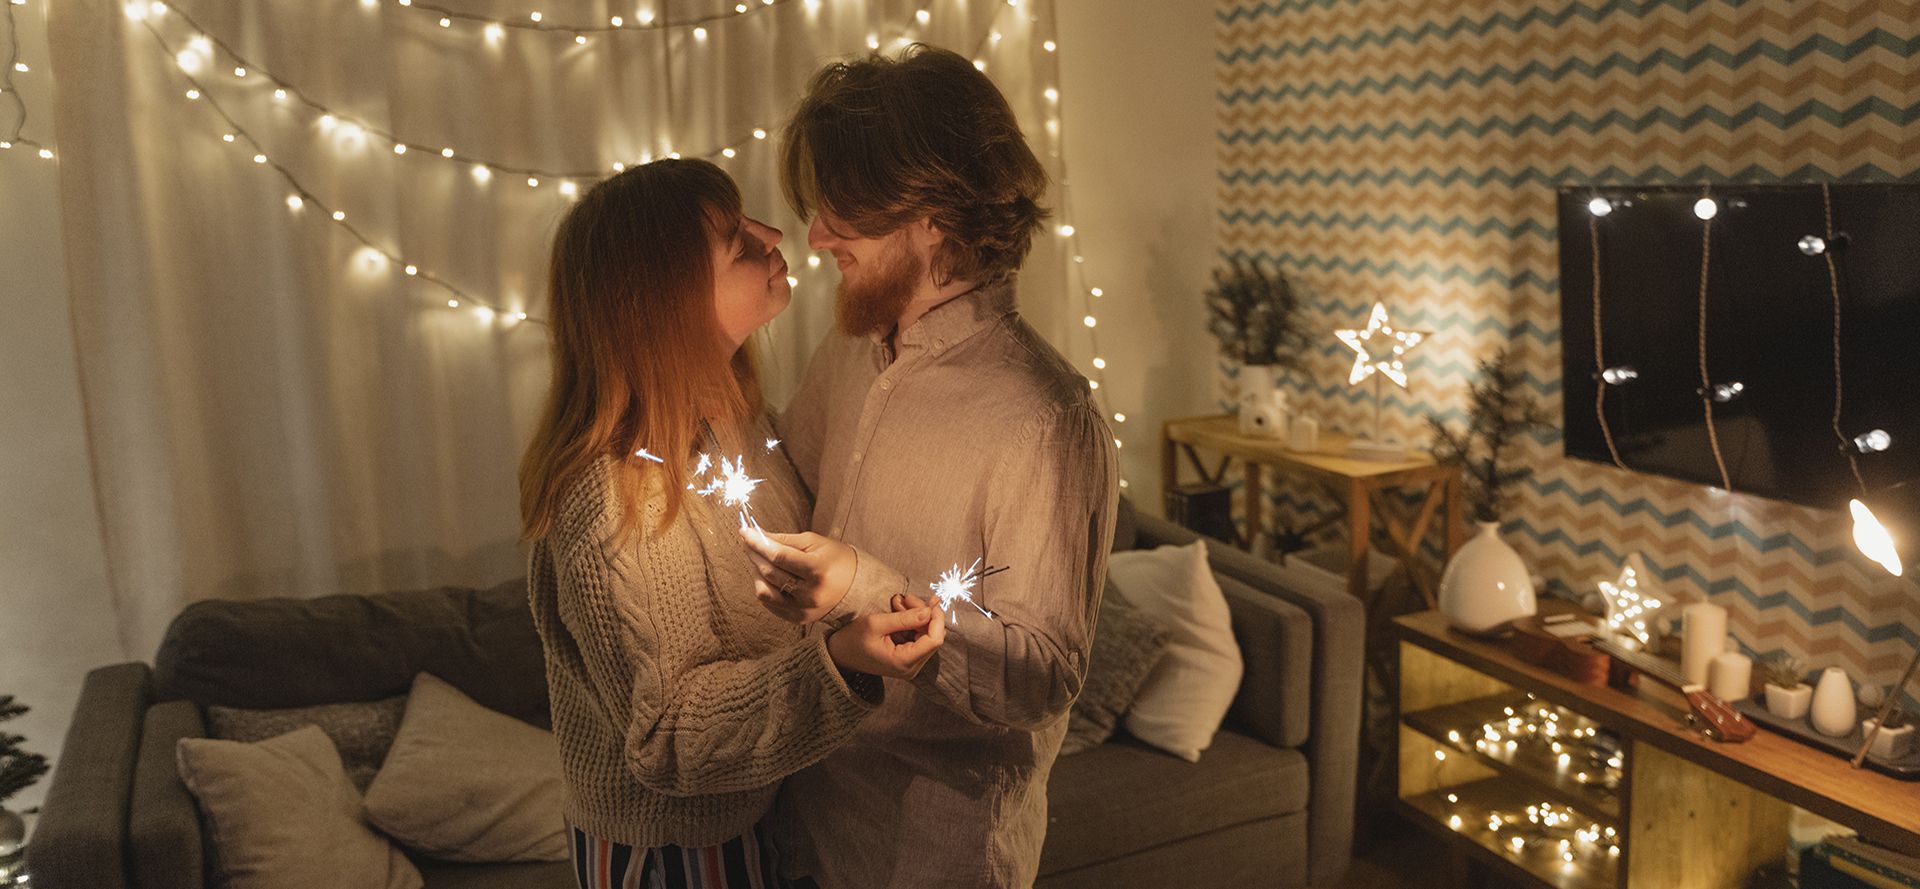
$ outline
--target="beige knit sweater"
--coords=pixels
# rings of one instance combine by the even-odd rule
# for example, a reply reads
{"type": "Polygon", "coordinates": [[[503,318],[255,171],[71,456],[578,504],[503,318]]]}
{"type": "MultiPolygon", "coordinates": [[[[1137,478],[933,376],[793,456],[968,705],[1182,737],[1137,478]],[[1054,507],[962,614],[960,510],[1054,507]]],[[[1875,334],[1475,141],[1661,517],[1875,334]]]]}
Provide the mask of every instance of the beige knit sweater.
{"type": "MultiPolygon", "coordinates": [[[[600,839],[642,847],[715,845],[742,834],[768,811],[780,780],[837,748],[879,701],[880,683],[862,676],[855,691],[829,658],[822,633],[809,635],[767,613],[754,596],[750,562],[737,538],[735,513],[687,491],[679,514],[663,533],[656,529],[666,506],[655,481],[644,508],[645,538],[621,548],[610,542],[620,514],[610,479],[611,458],[604,458],[569,486],[551,535],[533,544],[528,590],[536,629],[543,642],[554,726],[568,790],[565,814],[572,825],[600,839]]],[[[766,480],[753,495],[754,516],[769,530],[801,529],[806,511],[804,496],[783,453],[757,445],[773,433],[762,419],[746,457],[749,475],[766,480]]]]}

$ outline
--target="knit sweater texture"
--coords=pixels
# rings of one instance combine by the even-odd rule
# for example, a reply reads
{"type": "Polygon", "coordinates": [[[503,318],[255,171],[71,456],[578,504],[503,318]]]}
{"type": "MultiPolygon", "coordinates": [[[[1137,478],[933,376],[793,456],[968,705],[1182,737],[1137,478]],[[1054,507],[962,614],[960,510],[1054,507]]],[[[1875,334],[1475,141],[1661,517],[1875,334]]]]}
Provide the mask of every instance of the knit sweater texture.
{"type": "MultiPolygon", "coordinates": [[[[568,485],[551,533],[533,544],[528,592],[536,630],[543,643],[553,722],[568,792],[564,812],[571,825],[603,840],[643,847],[716,845],[744,833],[767,813],[781,779],[821,759],[847,739],[861,719],[879,703],[881,684],[867,676],[850,683],[830,660],[823,633],[808,634],[768,613],[754,596],[752,567],[738,538],[736,513],[688,490],[673,522],[659,531],[666,504],[656,473],[648,473],[641,538],[619,546],[613,537],[621,514],[608,456],[568,485]]],[[[748,431],[747,473],[764,481],[751,497],[754,516],[769,531],[800,529],[807,510],[804,494],[782,450],[761,447],[774,433],[764,418],[748,431]]]]}

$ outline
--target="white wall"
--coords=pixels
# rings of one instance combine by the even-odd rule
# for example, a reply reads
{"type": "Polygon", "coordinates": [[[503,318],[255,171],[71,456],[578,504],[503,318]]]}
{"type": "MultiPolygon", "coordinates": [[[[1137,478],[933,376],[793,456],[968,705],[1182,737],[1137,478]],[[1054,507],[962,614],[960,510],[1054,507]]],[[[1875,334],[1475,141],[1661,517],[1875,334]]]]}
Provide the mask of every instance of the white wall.
{"type": "MultiPolygon", "coordinates": [[[[1152,511],[1159,509],[1157,445],[1160,421],[1209,410],[1213,343],[1204,334],[1201,298],[1214,252],[1213,105],[1213,19],[1210,5],[1183,0],[1059,0],[1064,139],[1090,281],[1108,292],[1098,307],[1112,408],[1125,413],[1123,463],[1137,503],[1152,511]]],[[[55,165],[16,150],[0,153],[0,370],[0,501],[0,691],[13,694],[36,709],[5,728],[27,736],[29,750],[56,755],[86,670],[152,653],[122,651],[110,600],[92,490],[64,276],[55,165]]],[[[22,56],[33,72],[16,79],[32,115],[26,135],[49,142],[53,93],[45,39],[44,0],[18,7],[22,56]]],[[[39,804],[46,781],[12,801],[16,809],[39,804]]],[[[1084,338],[1063,347],[1083,362],[1090,356],[1084,338]]]]}
{"type": "MultiPolygon", "coordinates": [[[[1058,0],[1065,152],[1090,286],[1100,286],[1107,294],[1095,303],[1111,408],[1128,416],[1116,430],[1125,443],[1120,455],[1133,501],[1148,512],[1160,513],[1159,427],[1164,420],[1214,412],[1212,364],[1216,346],[1204,330],[1203,298],[1215,252],[1215,42],[1213,5],[1192,0],[1058,0]]],[[[1069,353],[1082,359],[1084,342],[1069,345],[1069,353]]]]}
{"type": "MultiPolygon", "coordinates": [[[[87,669],[126,660],[109,597],[99,523],[92,490],[62,255],[57,197],[58,166],[18,147],[0,153],[0,320],[0,475],[0,657],[0,694],[12,694],[33,711],[0,727],[26,737],[25,749],[52,757],[57,753],[87,669]]],[[[15,7],[21,58],[32,70],[14,79],[30,112],[24,137],[54,142],[48,110],[54,98],[46,50],[45,0],[15,7]]],[[[49,783],[44,779],[7,804],[16,810],[38,806],[49,783]]],[[[0,137],[12,132],[11,103],[0,100],[0,137]]]]}

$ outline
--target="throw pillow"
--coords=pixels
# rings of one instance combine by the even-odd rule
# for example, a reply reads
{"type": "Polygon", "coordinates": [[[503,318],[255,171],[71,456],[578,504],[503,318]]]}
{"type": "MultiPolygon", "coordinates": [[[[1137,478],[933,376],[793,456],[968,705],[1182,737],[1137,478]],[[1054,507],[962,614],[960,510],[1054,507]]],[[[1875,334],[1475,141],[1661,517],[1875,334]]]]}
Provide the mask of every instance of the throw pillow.
{"type": "Polygon", "coordinates": [[[1150,673],[1166,653],[1167,633],[1152,619],[1129,604],[1109,577],[1101,602],[1087,673],[1080,694],[1070,710],[1068,731],[1059,755],[1068,755],[1097,747],[1109,739],[1150,673]]]}
{"type": "Polygon", "coordinates": [[[368,820],[402,844],[438,859],[457,862],[558,861],[568,859],[568,841],[563,815],[564,782],[559,749],[553,734],[482,706],[440,678],[423,672],[415,677],[399,731],[365,798],[368,820]]]}
{"type": "Polygon", "coordinates": [[[1124,720],[1126,730],[1140,740],[1194,762],[1209,745],[1233,703],[1243,672],[1242,657],[1232,632],[1230,607],[1208,564],[1205,540],[1186,545],[1113,553],[1107,567],[1116,584],[1126,590],[1130,602],[1161,625],[1168,633],[1167,652],[1146,678],[1124,720]]]}
{"type": "Polygon", "coordinates": [[[370,829],[363,819],[360,794],[348,780],[336,750],[320,727],[309,726],[258,743],[183,737],[176,746],[177,767],[183,782],[198,801],[213,842],[216,865],[229,889],[326,889],[343,886],[421,889],[422,877],[402,851],[370,829]]]}
{"type": "Polygon", "coordinates": [[[215,706],[207,707],[208,734],[213,738],[246,742],[257,742],[282,735],[306,725],[316,725],[327,735],[337,750],[346,773],[357,789],[364,792],[379,769],[398,730],[406,703],[406,696],[397,696],[377,701],[340,703],[281,709],[249,709],[215,706]]]}

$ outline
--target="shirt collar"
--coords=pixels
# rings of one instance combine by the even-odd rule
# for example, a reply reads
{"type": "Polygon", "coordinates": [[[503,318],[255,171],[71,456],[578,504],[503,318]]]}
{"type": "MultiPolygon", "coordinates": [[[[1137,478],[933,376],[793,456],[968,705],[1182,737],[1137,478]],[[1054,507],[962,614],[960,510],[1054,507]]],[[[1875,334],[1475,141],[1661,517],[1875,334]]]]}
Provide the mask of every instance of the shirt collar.
{"type": "MultiPolygon", "coordinates": [[[[1016,310],[1015,292],[1012,279],[999,283],[978,287],[947,300],[928,311],[912,326],[895,337],[895,342],[900,351],[925,349],[929,355],[937,354],[966,339],[1016,310]]],[[[872,338],[876,345],[884,347],[885,334],[877,334],[872,338]]]]}

